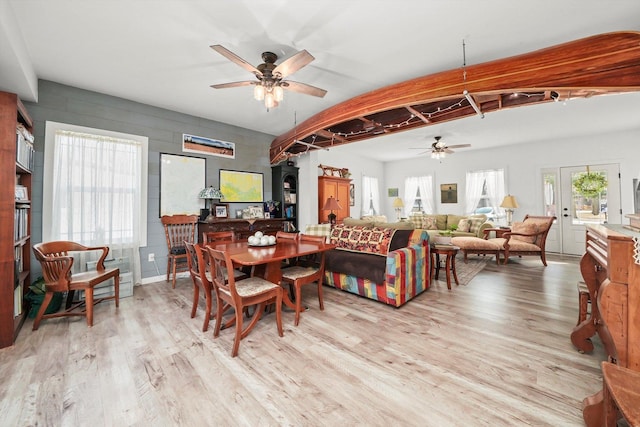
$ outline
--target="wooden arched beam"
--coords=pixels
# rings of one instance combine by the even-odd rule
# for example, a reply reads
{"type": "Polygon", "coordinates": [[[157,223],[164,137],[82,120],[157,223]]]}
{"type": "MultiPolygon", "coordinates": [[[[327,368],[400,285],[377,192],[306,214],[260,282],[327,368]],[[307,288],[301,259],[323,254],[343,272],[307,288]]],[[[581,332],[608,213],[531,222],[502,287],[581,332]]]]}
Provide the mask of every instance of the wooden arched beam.
{"type": "Polygon", "coordinates": [[[358,96],[329,108],[311,117],[274,140],[270,148],[270,162],[274,164],[314,148],[323,148],[350,143],[390,133],[417,128],[477,114],[474,104],[484,113],[515,107],[574,98],[640,90],[640,32],[627,31],[596,35],[525,54],[465,67],[446,71],[387,86],[358,96]]]}

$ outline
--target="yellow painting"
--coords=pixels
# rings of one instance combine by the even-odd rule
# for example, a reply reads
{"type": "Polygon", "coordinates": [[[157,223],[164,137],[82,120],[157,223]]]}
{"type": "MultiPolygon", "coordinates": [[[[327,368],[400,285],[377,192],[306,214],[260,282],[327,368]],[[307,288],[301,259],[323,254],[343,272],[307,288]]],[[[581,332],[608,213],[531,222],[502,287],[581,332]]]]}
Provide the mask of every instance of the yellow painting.
{"type": "Polygon", "coordinates": [[[220,169],[220,189],[224,197],[220,201],[227,203],[254,203],[263,202],[263,173],[233,171],[220,169]]]}

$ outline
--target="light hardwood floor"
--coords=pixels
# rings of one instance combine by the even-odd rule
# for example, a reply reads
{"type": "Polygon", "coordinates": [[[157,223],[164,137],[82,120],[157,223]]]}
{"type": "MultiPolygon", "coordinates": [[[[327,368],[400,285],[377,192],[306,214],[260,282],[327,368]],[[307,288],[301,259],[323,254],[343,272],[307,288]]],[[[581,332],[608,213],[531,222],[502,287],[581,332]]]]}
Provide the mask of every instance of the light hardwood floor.
{"type": "Polygon", "coordinates": [[[266,315],[241,345],[238,358],[230,358],[233,330],[222,330],[220,338],[212,339],[213,322],[208,333],[201,332],[203,310],[201,306],[195,319],[190,319],[191,279],[180,279],[174,291],[166,281],[134,288],[134,297],[122,299],[117,314],[113,302],[97,305],[94,328],[87,328],[84,318],[44,320],[38,331],[31,332],[32,320],[26,322],[14,346],[0,351],[0,425],[13,426],[177,426],[274,426],[279,425],[302,426],[326,425],[411,426],[582,426],[581,400],[601,387],[600,361],[606,357],[598,339],[594,338],[596,348],[593,354],[579,354],[571,345],[569,334],[577,319],[578,258],[550,256],[548,268],[531,256],[500,267],[492,262],[467,285],[447,290],[445,281],[434,282],[432,288],[399,309],[325,287],[325,312],[319,312],[312,286],[304,294],[310,309],[302,315],[299,327],[293,327],[294,313],[283,312],[284,337],[278,337],[273,314],[266,315]]]}

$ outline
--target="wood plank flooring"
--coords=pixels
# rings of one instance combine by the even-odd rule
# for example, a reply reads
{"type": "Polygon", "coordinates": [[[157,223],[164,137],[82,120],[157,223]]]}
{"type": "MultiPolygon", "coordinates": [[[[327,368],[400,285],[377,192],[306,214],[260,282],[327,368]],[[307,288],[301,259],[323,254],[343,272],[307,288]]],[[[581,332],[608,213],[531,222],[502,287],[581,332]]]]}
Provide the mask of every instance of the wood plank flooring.
{"type": "Polygon", "coordinates": [[[599,338],[594,338],[595,352],[581,355],[572,347],[569,335],[578,317],[576,283],[580,278],[577,258],[551,255],[546,269],[539,260],[530,256],[501,267],[492,262],[468,284],[447,290],[445,281],[435,282],[430,290],[398,309],[325,287],[325,312],[319,312],[312,285],[303,295],[310,309],[302,315],[299,327],[293,327],[294,313],[283,312],[284,337],[278,337],[273,313],[265,316],[241,344],[238,358],[230,358],[234,329],[222,330],[220,338],[212,339],[213,323],[207,333],[201,332],[203,309],[201,305],[195,319],[190,318],[192,287],[190,279],[180,279],[174,291],[166,281],[134,288],[134,297],[122,299],[117,313],[113,302],[97,305],[93,329],[87,327],[84,318],[44,320],[38,331],[31,332],[32,320],[27,320],[14,346],[0,351],[0,424],[10,426],[237,426],[362,426],[520,426],[582,426],[580,400],[601,388],[600,361],[606,359],[599,338]]]}

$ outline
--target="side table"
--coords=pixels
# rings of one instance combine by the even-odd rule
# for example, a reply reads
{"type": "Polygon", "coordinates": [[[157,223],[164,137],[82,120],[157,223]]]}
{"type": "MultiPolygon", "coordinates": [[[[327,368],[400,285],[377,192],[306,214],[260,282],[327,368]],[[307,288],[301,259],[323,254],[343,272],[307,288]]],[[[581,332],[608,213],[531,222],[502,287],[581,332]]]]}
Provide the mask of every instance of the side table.
{"type": "Polygon", "coordinates": [[[456,285],[459,285],[455,263],[455,258],[460,248],[453,245],[447,245],[435,244],[431,246],[432,261],[431,272],[435,269],[435,279],[438,280],[440,267],[440,256],[442,255],[446,257],[445,270],[447,285],[447,289],[451,290],[451,280],[450,273],[453,273],[453,275],[456,285]]]}

